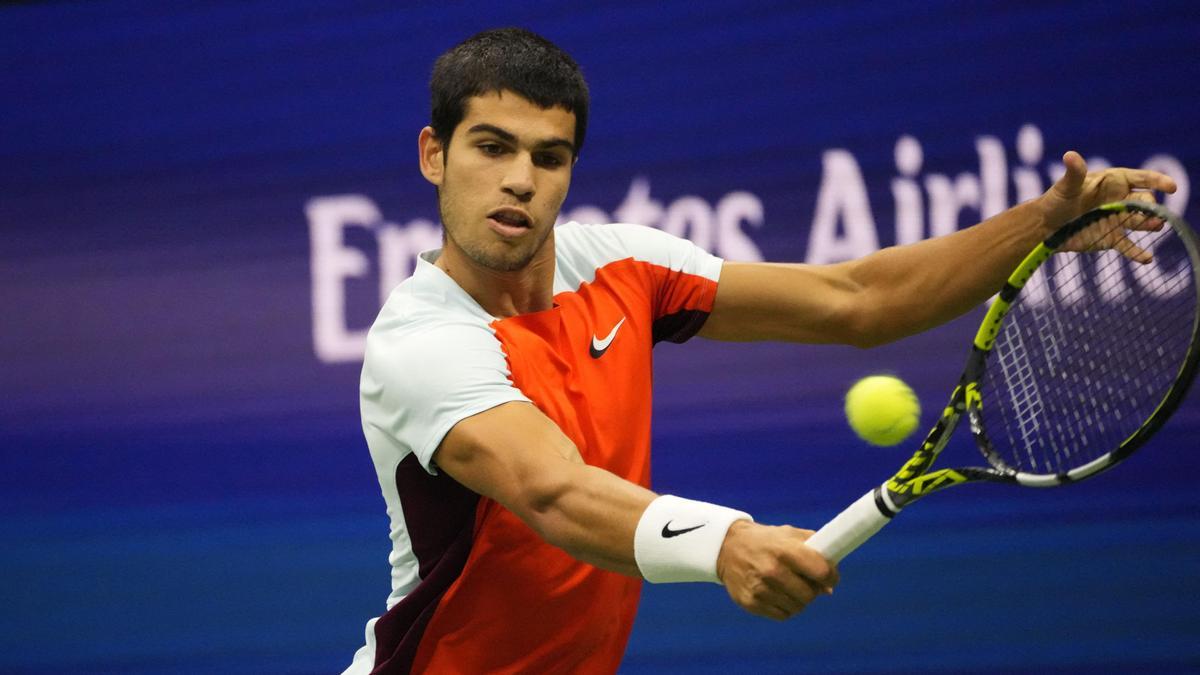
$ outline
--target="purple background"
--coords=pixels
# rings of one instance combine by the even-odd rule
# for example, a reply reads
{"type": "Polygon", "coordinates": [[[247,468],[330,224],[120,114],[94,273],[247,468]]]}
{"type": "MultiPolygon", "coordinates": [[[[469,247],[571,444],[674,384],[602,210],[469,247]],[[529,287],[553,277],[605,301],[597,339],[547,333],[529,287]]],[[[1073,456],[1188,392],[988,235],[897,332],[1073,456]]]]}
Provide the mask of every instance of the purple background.
{"type": "MultiPolygon", "coordinates": [[[[1200,147],[1194,125],[1200,17],[1190,3],[1094,3],[848,4],[804,9],[785,3],[672,2],[580,11],[554,2],[493,9],[472,5],[399,7],[385,2],[36,3],[0,10],[0,393],[1,672],[334,672],[348,664],[367,619],[382,612],[388,587],[386,517],[357,419],[357,360],[326,364],[315,349],[310,199],[357,194],[377,205],[383,221],[347,226],[345,244],[369,262],[342,290],[348,329],[365,329],[379,306],[380,232],[436,217],[433,194],[415,169],[415,138],[427,117],[426,74],[436,54],[480,28],[529,25],[569,50],[588,74],[594,101],[590,134],[566,210],[589,204],[612,214],[641,178],[665,211],[689,195],[713,208],[732,192],[751,192],[763,206],[762,224],[740,228],[768,260],[810,260],[826,153],[844,150],[860,169],[879,245],[896,242],[896,140],[911,135],[924,151],[917,179],[928,221],[930,177],[980,173],[979,139],[995,138],[1003,152],[1006,205],[1015,202],[1018,170],[1031,168],[1045,185],[1062,150],[1078,148],[1091,160],[1139,166],[1155,155],[1174,158],[1186,180],[1200,178],[1200,147]],[[1025,162],[1016,138],[1031,124],[1045,149],[1025,162]]],[[[1200,545],[1194,483],[1200,412],[1194,391],[1165,431],[1120,470],[1070,489],[1035,493],[988,486],[947,493],[909,512],[843,566],[843,586],[799,618],[779,626],[741,613],[715,586],[648,587],[624,668],[630,672],[793,671],[1200,668],[1200,545]]],[[[740,506],[764,521],[815,527],[893,470],[909,450],[867,448],[844,425],[840,398],[854,378],[892,371],[914,384],[931,423],[959,373],[979,312],[941,328],[880,349],[694,342],[660,347],[655,373],[655,489],[740,506]]],[[[974,463],[970,442],[958,442],[949,463],[974,463]]],[[[981,210],[967,206],[957,224],[978,221],[981,210]]],[[[1196,221],[1188,193],[1175,206],[1196,221]]]]}

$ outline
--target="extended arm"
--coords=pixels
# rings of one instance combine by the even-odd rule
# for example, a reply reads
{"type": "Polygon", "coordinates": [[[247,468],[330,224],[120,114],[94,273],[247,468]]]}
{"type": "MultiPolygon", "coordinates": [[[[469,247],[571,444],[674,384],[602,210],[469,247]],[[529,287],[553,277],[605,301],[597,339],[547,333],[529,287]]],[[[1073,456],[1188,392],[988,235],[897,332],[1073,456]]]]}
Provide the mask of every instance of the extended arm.
{"type": "MultiPolygon", "coordinates": [[[[604,470],[584,464],[575,446],[550,419],[531,404],[513,401],[459,421],[446,436],[432,458],[439,468],[473,491],[493,499],[518,516],[547,542],[563,549],[576,558],[602,568],[632,576],[643,576],[635,550],[635,534],[660,496],[604,470]]],[[[788,527],[769,527],[740,519],[717,539],[713,551],[716,573],[734,600],[750,612],[782,620],[802,610],[818,593],[825,592],[838,582],[836,568],[802,544],[812,532],[788,527]]],[[[664,541],[665,546],[689,546],[687,534],[664,541]]],[[[707,512],[721,518],[720,507],[705,504],[714,510],[693,512],[703,517],[707,512]]],[[[655,521],[652,533],[656,535],[661,525],[655,521]]],[[[692,523],[678,523],[680,530],[692,523]]]]}
{"type": "Polygon", "coordinates": [[[546,541],[567,551],[574,557],[606,569],[633,576],[641,576],[633,556],[634,533],[639,517],[657,494],[583,462],[575,446],[553,422],[529,403],[507,403],[459,422],[449,432],[434,455],[434,463],[469,489],[491,498],[512,511],[546,541]]]}
{"type": "Polygon", "coordinates": [[[1175,191],[1172,179],[1155,172],[1116,168],[1088,175],[1083,159],[1073,151],[1064,156],[1067,173],[1041,197],[1012,208],[973,227],[945,236],[905,246],[888,248],[857,260],[827,266],[728,263],[724,266],[713,310],[700,334],[709,338],[740,341],[763,340],[848,344],[865,347],[886,343],[927,329],[959,316],[997,292],[1010,272],[1035,245],[1072,218],[1102,203],[1149,194],[1131,190],[1175,191]]]}

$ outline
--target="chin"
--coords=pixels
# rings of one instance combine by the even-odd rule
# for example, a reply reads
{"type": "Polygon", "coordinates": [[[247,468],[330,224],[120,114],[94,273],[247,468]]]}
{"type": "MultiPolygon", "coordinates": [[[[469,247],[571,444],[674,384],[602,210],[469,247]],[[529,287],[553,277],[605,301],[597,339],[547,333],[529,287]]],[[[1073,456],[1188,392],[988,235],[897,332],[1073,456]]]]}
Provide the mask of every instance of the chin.
{"type": "Polygon", "coordinates": [[[511,272],[520,270],[529,265],[536,251],[517,251],[509,250],[500,252],[486,251],[479,251],[469,252],[469,257],[477,264],[484,268],[499,272],[511,272]]]}

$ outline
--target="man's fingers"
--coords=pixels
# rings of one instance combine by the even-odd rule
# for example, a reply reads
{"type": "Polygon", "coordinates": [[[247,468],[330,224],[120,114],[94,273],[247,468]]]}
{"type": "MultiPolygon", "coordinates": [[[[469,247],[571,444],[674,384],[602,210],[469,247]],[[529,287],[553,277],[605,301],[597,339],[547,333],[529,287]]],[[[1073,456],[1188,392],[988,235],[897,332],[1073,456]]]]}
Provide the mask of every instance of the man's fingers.
{"type": "Polygon", "coordinates": [[[1063,176],[1074,175],[1078,177],[1076,180],[1082,180],[1082,177],[1086,175],[1087,171],[1087,167],[1086,162],[1078,152],[1073,150],[1068,150],[1062,157],[1063,163],[1066,168],[1066,174],[1063,176]]]}
{"type": "Polygon", "coordinates": [[[755,525],[742,528],[741,539],[724,545],[730,550],[727,567],[722,579],[731,598],[739,605],[753,614],[777,620],[784,620],[800,612],[819,595],[829,593],[838,581],[837,567],[803,543],[814,533],[787,526],[774,527],[755,525]]]}
{"type": "Polygon", "coordinates": [[[1124,257],[1135,262],[1145,264],[1152,261],[1152,254],[1138,246],[1126,236],[1121,234],[1118,243],[1112,247],[1117,249],[1124,257]]]}
{"type": "MultiPolygon", "coordinates": [[[[1125,169],[1128,182],[1132,188],[1146,190],[1155,190],[1173,194],[1177,188],[1176,182],[1167,175],[1154,171],[1125,169]]],[[[1134,198],[1132,193],[1129,198],[1134,198]]]]}
{"type": "Polygon", "coordinates": [[[1093,251],[1116,250],[1124,257],[1132,261],[1145,264],[1152,261],[1152,254],[1139,246],[1124,232],[1123,226],[1132,229],[1156,229],[1147,223],[1148,219],[1139,219],[1137,223],[1127,222],[1105,225],[1113,219],[1107,219],[1098,224],[1103,228],[1108,227],[1112,228],[1102,230],[1103,234],[1097,239],[1078,249],[1084,252],[1093,251]]]}
{"type": "Polygon", "coordinates": [[[776,603],[780,604],[794,613],[799,611],[812,601],[821,590],[805,579],[792,574],[789,570],[783,570],[778,576],[764,576],[764,583],[776,598],[776,603]]]}
{"type": "Polygon", "coordinates": [[[1053,189],[1062,199],[1073,199],[1080,194],[1087,172],[1086,163],[1080,154],[1072,150],[1063,155],[1063,162],[1065,169],[1064,175],[1056,181],[1053,189]]]}
{"type": "MultiPolygon", "coordinates": [[[[1125,229],[1133,231],[1150,232],[1156,232],[1161,231],[1165,224],[1164,219],[1139,213],[1127,215],[1119,222],[1119,226],[1125,229]]],[[[1143,193],[1133,193],[1136,194],[1145,194],[1143,193]]],[[[1140,199],[1136,201],[1144,201],[1140,199]]]]}
{"type": "MultiPolygon", "coordinates": [[[[753,614],[777,620],[784,620],[802,611],[816,595],[817,591],[802,580],[793,577],[794,581],[788,581],[765,574],[752,589],[748,588],[739,593],[730,593],[736,602],[747,611],[753,614]]],[[[784,571],[781,576],[786,577],[792,576],[790,572],[784,571]]]]}
{"type": "Polygon", "coordinates": [[[751,613],[778,621],[784,621],[788,619],[796,613],[795,611],[790,611],[775,605],[764,605],[748,609],[751,613]]]}
{"type": "Polygon", "coordinates": [[[1151,191],[1139,189],[1134,189],[1126,197],[1127,200],[1134,201],[1139,201],[1149,203],[1156,203],[1157,201],[1153,192],[1151,191]]]}
{"type": "Polygon", "coordinates": [[[840,577],[836,565],[826,559],[815,551],[805,546],[785,552],[782,556],[782,561],[798,575],[815,583],[823,590],[830,590],[839,583],[840,577]]]}

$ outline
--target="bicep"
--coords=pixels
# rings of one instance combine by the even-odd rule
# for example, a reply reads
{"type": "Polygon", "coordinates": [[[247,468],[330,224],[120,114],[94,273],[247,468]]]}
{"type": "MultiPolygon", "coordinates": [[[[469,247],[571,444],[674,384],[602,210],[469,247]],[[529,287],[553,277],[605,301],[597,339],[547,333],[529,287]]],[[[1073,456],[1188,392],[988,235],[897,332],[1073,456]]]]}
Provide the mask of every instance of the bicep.
{"type": "Polygon", "coordinates": [[[723,266],[712,311],[699,335],[713,339],[732,341],[780,340],[793,342],[858,344],[861,332],[860,319],[865,298],[862,287],[854,278],[854,262],[818,266],[801,264],[747,263],[727,263],[723,266]]]}

